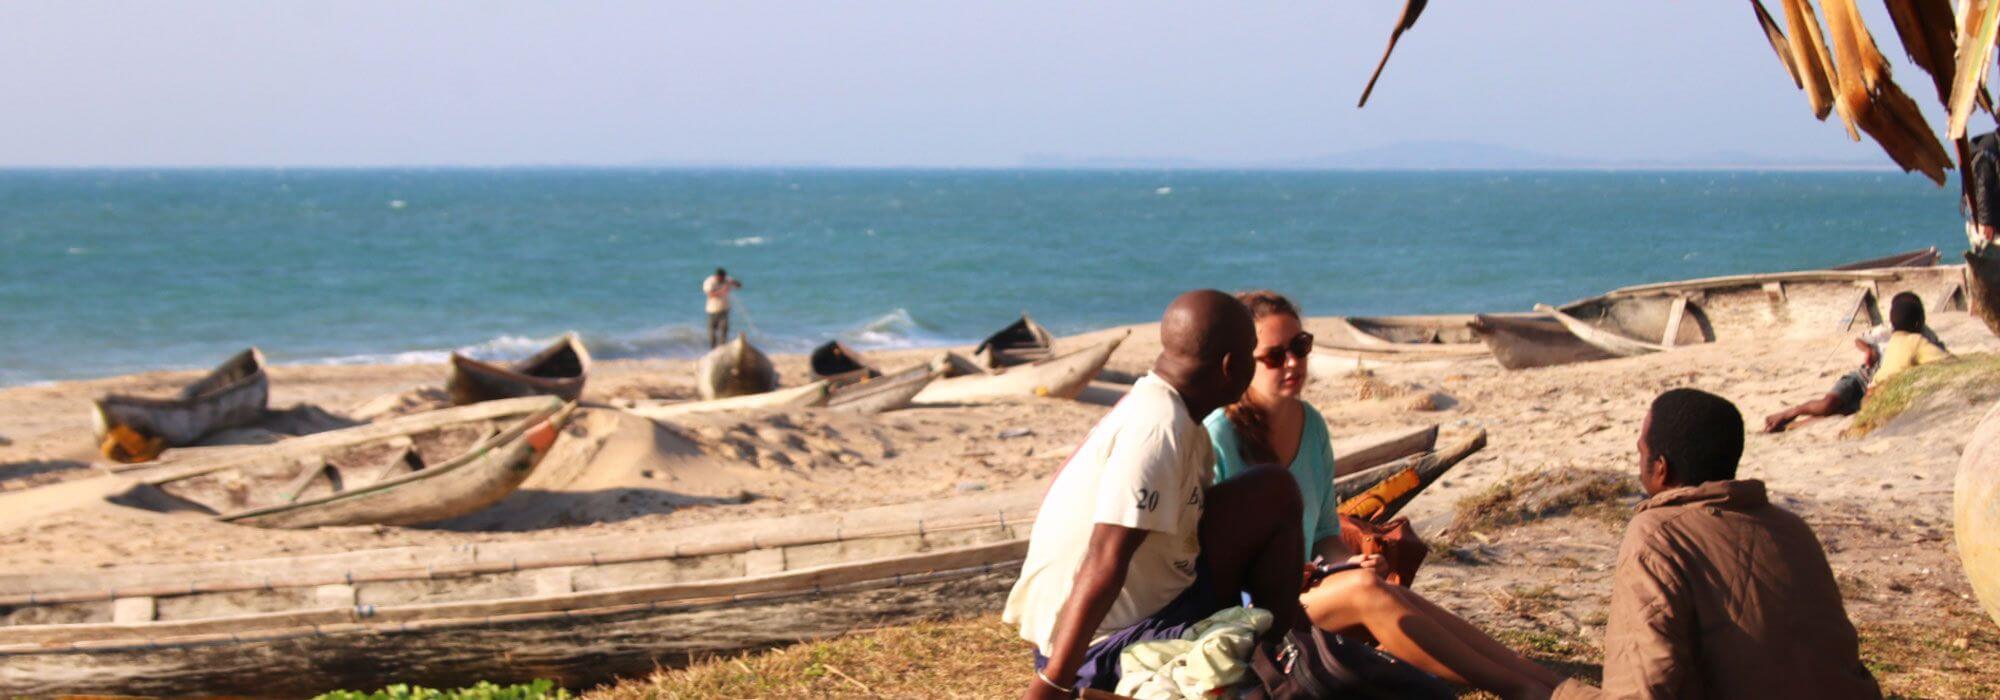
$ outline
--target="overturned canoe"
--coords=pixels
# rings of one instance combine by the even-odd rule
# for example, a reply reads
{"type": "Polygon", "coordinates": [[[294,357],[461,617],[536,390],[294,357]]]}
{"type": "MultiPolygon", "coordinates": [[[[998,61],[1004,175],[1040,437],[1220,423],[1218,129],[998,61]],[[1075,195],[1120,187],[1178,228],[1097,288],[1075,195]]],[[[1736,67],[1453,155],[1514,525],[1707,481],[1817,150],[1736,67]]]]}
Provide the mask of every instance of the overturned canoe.
{"type": "MultiPolygon", "coordinates": [[[[367,524],[406,525],[429,523],[475,512],[503,499],[521,483],[552,444],[575,407],[553,397],[528,397],[480,404],[297,438],[271,445],[234,448],[181,463],[166,464],[139,475],[140,488],[164,492],[172,505],[194,504],[223,521],[260,527],[285,528],[367,524]]],[[[121,494],[113,502],[154,505],[162,501],[147,494],[121,494]]]]}
{"type": "Polygon", "coordinates": [[[1434,315],[1430,316],[1354,317],[1336,317],[1312,322],[1309,327],[1315,334],[1316,351],[1342,357],[1394,362],[1453,360],[1483,357],[1491,353],[1471,327],[1474,320],[1473,315],[1434,315]]]}
{"type": "Polygon", "coordinates": [[[1558,308],[1541,306],[1537,315],[1500,314],[1475,316],[1473,327],[1503,367],[1510,369],[1541,367],[1646,354],[1670,347],[1714,341],[1702,308],[1681,296],[1661,294],[1587,298],[1558,308]]]}
{"type": "Polygon", "coordinates": [[[964,403],[1010,397],[1033,397],[1040,396],[1075,399],[1103,367],[1119,344],[1128,336],[1128,332],[1103,343],[1030,364],[1014,366],[997,373],[955,377],[932,382],[914,397],[917,403],[964,403]]]}
{"type": "Polygon", "coordinates": [[[474,359],[456,352],[450,355],[451,372],[446,386],[453,403],[461,406],[484,401],[542,395],[554,396],[566,401],[576,401],[583,391],[591,363],[591,357],[577,333],[566,333],[553,344],[522,361],[507,367],[474,359]]]}
{"type": "Polygon", "coordinates": [[[806,385],[754,394],[702,401],[656,402],[643,402],[626,409],[631,413],[655,420],[666,419],[690,414],[768,409],[807,408],[825,405],[832,394],[832,382],[822,379],[806,385]]]}
{"type": "Polygon", "coordinates": [[[568,687],[585,686],[710,654],[839,634],[855,628],[996,611],[1018,573],[1041,489],[1034,488],[908,505],[565,541],[524,541],[404,548],[275,559],[94,570],[0,576],[0,690],[30,695],[80,693],[296,696],[397,682],[447,687],[548,678],[568,687]]]}
{"type": "Polygon", "coordinates": [[[943,362],[934,362],[914,367],[891,374],[835,388],[825,403],[829,410],[866,414],[873,414],[896,410],[908,406],[919,393],[944,373],[943,362]]]}
{"type": "Polygon", "coordinates": [[[746,337],[739,335],[733,340],[710,351],[698,361],[695,369],[697,390],[702,399],[709,400],[769,392],[778,387],[778,375],[770,359],[747,341],[746,337]]]}
{"type": "Polygon", "coordinates": [[[881,372],[873,366],[860,354],[837,340],[830,340],[814,349],[808,358],[811,371],[815,379],[827,379],[838,385],[881,376],[881,372]]]}
{"type": "Polygon", "coordinates": [[[261,418],[267,408],[269,383],[261,352],[254,346],[226,360],[213,371],[185,387],[173,397],[149,397],[111,394],[94,401],[93,428],[102,454],[118,462],[142,462],[154,458],[166,447],[192,445],[210,432],[250,424],[261,418]]]}
{"type": "Polygon", "coordinates": [[[1019,319],[984,339],[974,350],[973,358],[979,365],[991,369],[998,369],[1041,361],[1053,357],[1053,338],[1047,330],[1023,312],[1019,319]]]}

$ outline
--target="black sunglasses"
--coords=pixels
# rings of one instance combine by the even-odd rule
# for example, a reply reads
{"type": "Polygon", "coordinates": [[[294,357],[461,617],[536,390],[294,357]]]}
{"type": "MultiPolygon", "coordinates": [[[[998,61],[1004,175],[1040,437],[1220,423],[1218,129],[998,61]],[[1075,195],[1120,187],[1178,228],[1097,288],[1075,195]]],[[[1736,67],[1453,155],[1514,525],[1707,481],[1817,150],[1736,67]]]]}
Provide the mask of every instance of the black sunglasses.
{"type": "Polygon", "coordinates": [[[1279,368],[1283,366],[1287,355],[1303,360],[1311,353],[1314,342],[1314,336],[1310,333],[1302,332],[1296,335],[1283,346],[1276,347],[1255,356],[1260,363],[1269,368],[1279,368]]]}

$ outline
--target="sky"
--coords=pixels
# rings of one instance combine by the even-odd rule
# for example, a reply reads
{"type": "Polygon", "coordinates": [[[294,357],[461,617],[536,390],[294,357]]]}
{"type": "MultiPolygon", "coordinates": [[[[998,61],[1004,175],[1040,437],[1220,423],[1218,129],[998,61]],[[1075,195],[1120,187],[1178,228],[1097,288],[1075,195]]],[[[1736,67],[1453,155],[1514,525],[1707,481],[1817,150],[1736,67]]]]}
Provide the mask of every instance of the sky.
{"type": "MultiPolygon", "coordinates": [[[[567,2],[107,2],[60,0],[0,3],[0,167],[679,165],[715,166],[1008,167],[1050,160],[1167,160],[1239,165],[1290,161],[1409,142],[1468,141],[1591,160],[1662,160],[1740,153],[1762,162],[1888,162],[1872,142],[1853,143],[1837,124],[1816,121],[1772,54],[1746,2],[1703,0],[1436,1],[1401,43],[1367,109],[1353,106],[1402,5],[1398,0],[1236,3],[1154,0],[567,2]]],[[[1942,127],[1928,78],[1908,64],[1880,2],[1861,6],[1899,81],[1942,127]]]]}

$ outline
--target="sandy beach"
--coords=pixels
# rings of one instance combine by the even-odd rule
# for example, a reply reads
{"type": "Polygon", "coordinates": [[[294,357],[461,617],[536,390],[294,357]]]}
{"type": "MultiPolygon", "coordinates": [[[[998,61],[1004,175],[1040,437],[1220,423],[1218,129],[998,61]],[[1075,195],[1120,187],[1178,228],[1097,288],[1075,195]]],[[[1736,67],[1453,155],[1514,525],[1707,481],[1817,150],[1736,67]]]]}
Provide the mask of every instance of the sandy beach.
{"type": "MultiPolygon", "coordinates": [[[[808,409],[697,416],[656,426],[608,407],[633,400],[690,398],[694,393],[690,361],[611,361],[593,370],[579,429],[601,440],[587,498],[505,519],[460,523],[477,531],[379,527],[267,530],[217,523],[195,513],[163,514],[110,504],[84,485],[99,475],[86,412],[89,398],[103,392],[159,390],[190,380],[192,372],[155,373],[0,390],[0,423],[13,443],[0,448],[0,532],[0,572],[56,571],[130,564],[206,561],[423,544],[558,539],[908,502],[1043,483],[1120,391],[1159,351],[1155,325],[1145,324],[1059,339],[1058,351],[1133,332],[1081,400],[1031,399],[965,406],[920,406],[867,418],[808,409]]],[[[1334,438],[1439,423],[1445,440],[1476,428],[1489,431],[1490,444],[1415,501],[1407,512],[1437,548],[1416,589],[1488,628],[1554,632],[1570,643],[1591,645],[1602,629],[1619,517],[1554,517],[1477,531],[1450,528],[1460,502],[1503,484],[1528,484],[1566,469],[1602,470],[1628,477],[1635,471],[1634,440],[1648,400],[1664,389],[1687,385],[1735,400],[1753,424],[1763,415],[1821,392],[1857,360],[1846,339],[1832,336],[1761,343],[1717,343],[1648,356],[1524,371],[1505,371],[1489,359],[1402,365],[1366,363],[1316,354],[1307,397],[1325,414],[1334,438]]],[[[1812,522],[1829,552],[1856,623],[1947,627],[1986,624],[1959,569],[1950,533],[1951,476],[1978,410],[1918,410],[1863,439],[1842,437],[1847,419],[1820,420],[1776,436],[1750,436],[1742,475],[1767,480],[1776,500],[1812,522]]],[[[382,397],[442,385],[442,366],[376,365],[274,367],[271,406],[280,416],[342,415],[382,397]]],[[[2000,341],[1962,312],[1934,318],[1937,332],[1959,353],[2000,351],[2000,341]]],[[[873,352],[869,359],[888,369],[925,360],[938,350],[873,352]]],[[[805,357],[774,357],[787,386],[806,378],[805,357]]],[[[1954,401],[1991,403],[1987,395],[1954,397],[1954,401]]]]}

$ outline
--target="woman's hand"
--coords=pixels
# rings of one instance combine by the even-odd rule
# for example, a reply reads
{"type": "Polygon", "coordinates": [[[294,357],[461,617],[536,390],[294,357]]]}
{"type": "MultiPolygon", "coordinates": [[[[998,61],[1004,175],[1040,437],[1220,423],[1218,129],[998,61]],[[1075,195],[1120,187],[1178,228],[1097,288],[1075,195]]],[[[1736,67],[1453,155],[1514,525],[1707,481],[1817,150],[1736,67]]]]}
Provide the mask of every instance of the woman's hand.
{"type": "Polygon", "coordinates": [[[1348,561],[1372,572],[1378,577],[1386,580],[1391,572],[1387,560],[1378,554],[1362,554],[1351,557],[1348,561]]]}

